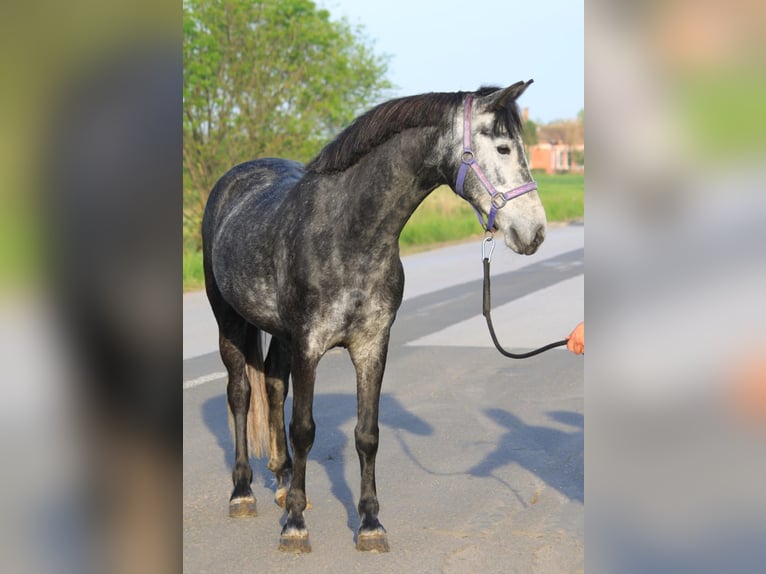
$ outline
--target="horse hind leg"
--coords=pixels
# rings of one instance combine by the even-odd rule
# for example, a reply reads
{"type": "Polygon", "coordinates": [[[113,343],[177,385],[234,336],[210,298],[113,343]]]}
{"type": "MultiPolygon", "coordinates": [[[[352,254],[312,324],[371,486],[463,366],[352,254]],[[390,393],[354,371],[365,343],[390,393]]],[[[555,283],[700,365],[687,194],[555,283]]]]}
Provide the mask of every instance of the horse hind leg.
{"type": "Polygon", "coordinates": [[[227,401],[230,427],[235,441],[235,462],[232,472],[233,489],[229,503],[229,515],[233,517],[257,516],[256,501],[251,489],[252,473],[248,456],[247,417],[251,399],[251,389],[247,374],[246,350],[248,325],[246,321],[229,306],[222,297],[213,273],[208,250],[205,250],[203,261],[206,293],[219,328],[219,352],[228,374],[227,391],[227,401]]]}
{"type": "Polygon", "coordinates": [[[289,345],[280,339],[272,337],[265,363],[265,380],[269,411],[268,417],[269,449],[269,458],[268,467],[275,475],[277,482],[277,488],[275,498],[278,505],[284,509],[286,499],[292,476],[292,462],[287,445],[287,437],[284,419],[284,405],[288,390],[291,356],[289,345]]]}
{"type": "Polygon", "coordinates": [[[229,503],[229,515],[233,517],[251,517],[257,515],[256,500],[251,488],[253,472],[249,462],[248,435],[253,433],[249,429],[248,420],[253,418],[251,403],[258,392],[257,385],[251,385],[248,375],[253,370],[246,360],[246,353],[248,342],[248,323],[229,308],[226,312],[218,313],[220,335],[219,340],[220,354],[228,373],[227,400],[235,444],[235,461],[232,473],[233,488],[229,503]]]}
{"type": "Polygon", "coordinates": [[[291,357],[291,371],[293,379],[293,405],[291,421],[289,427],[291,444],[294,457],[292,478],[285,502],[287,518],[281,533],[279,549],[286,552],[303,553],[310,552],[309,534],[303,514],[308,504],[305,490],[307,459],[315,438],[315,423],[313,417],[313,400],[316,369],[319,358],[304,355],[299,347],[293,346],[291,357]]]}

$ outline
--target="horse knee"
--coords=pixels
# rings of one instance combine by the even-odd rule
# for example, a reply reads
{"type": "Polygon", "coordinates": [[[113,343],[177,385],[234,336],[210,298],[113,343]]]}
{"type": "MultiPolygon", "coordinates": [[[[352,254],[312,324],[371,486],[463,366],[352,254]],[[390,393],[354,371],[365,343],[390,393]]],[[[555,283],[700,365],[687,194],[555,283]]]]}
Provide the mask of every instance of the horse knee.
{"type": "Polygon", "coordinates": [[[355,429],[355,435],[356,447],[358,451],[368,455],[373,455],[377,452],[379,440],[379,430],[376,426],[374,429],[368,431],[364,430],[357,426],[355,429]]]}
{"type": "Polygon", "coordinates": [[[315,434],[315,424],[312,419],[304,420],[294,420],[290,424],[290,437],[295,452],[308,452],[313,445],[315,434]]]}

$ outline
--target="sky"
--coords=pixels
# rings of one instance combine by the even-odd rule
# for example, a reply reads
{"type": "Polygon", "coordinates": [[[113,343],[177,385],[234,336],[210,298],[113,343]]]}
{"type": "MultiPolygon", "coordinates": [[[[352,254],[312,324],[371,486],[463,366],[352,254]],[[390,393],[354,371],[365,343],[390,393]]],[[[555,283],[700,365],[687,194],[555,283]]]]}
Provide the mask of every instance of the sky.
{"type": "Polygon", "coordinates": [[[376,53],[388,55],[388,78],[397,87],[391,96],[402,96],[435,91],[473,90],[485,85],[506,86],[520,80],[534,79],[534,83],[518,101],[521,108],[528,107],[531,119],[545,123],[558,119],[574,118],[584,106],[584,0],[316,0],[317,5],[330,11],[333,19],[346,17],[352,26],[360,25],[376,53]]]}

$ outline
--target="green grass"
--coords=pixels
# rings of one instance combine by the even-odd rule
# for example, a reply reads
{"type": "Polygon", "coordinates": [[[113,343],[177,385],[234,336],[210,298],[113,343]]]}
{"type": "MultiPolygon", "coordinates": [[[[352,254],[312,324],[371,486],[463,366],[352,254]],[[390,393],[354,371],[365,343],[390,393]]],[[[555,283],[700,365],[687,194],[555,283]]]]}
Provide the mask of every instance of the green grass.
{"type": "MultiPolygon", "coordinates": [[[[405,254],[424,250],[440,245],[482,235],[482,230],[471,207],[445,186],[434,191],[418,208],[405,226],[400,238],[400,249],[405,254]]],[[[535,178],[538,183],[539,191],[549,222],[562,222],[580,219],[584,217],[584,176],[579,174],[551,175],[539,174],[535,178]]],[[[185,291],[203,287],[202,257],[200,252],[184,251],[183,274],[185,291]]]]}
{"type": "MultiPolygon", "coordinates": [[[[400,246],[404,254],[422,250],[446,242],[457,241],[483,234],[472,207],[445,186],[438,189],[433,193],[420,205],[406,225],[400,237],[400,246]]],[[[584,176],[580,174],[550,175],[540,174],[535,177],[539,187],[539,193],[544,205],[549,222],[561,222],[580,219],[584,216],[584,176]]]]}
{"type": "Polygon", "coordinates": [[[186,291],[200,289],[204,287],[204,278],[202,258],[202,253],[198,251],[185,250],[183,254],[183,290],[186,291]]]}
{"type": "Polygon", "coordinates": [[[535,177],[539,187],[539,193],[546,211],[548,222],[563,222],[582,219],[584,215],[584,174],[545,175],[541,174],[535,177]]]}
{"type": "Polygon", "coordinates": [[[447,187],[443,186],[434,191],[417,209],[403,229],[399,242],[401,250],[406,253],[415,250],[422,250],[431,245],[458,240],[476,235],[481,232],[475,213],[468,203],[457,196],[447,187]]]}

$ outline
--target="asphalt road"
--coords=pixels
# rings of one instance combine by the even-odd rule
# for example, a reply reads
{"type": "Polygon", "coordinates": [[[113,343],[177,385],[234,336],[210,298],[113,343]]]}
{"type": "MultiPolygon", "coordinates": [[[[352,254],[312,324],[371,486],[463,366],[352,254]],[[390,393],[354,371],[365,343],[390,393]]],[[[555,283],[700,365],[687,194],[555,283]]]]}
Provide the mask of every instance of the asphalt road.
{"type": "MultiPolygon", "coordinates": [[[[253,491],[258,501],[258,518],[234,519],[227,517],[233,447],[227,424],[224,370],[216,351],[217,330],[201,292],[184,295],[184,572],[321,572],[344,573],[376,571],[396,573],[579,572],[584,570],[583,405],[583,358],[558,349],[524,361],[507,360],[494,350],[481,315],[481,264],[479,243],[469,243],[405,258],[406,296],[394,325],[381,402],[381,435],[376,474],[382,522],[389,532],[390,554],[362,554],[354,549],[354,533],[358,525],[359,467],[353,441],[356,407],[354,371],[346,351],[334,350],[324,357],[318,370],[314,414],[318,430],[307,469],[307,492],[314,507],[306,513],[313,553],[300,556],[281,554],[276,548],[285,513],[273,502],[275,486],[263,459],[254,461],[253,491]]],[[[583,225],[553,228],[537,255],[521,257],[498,245],[493,258],[493,318],[499,338],[507,347],[524,351],[564,336],[583,318],[583,225]]]]}

